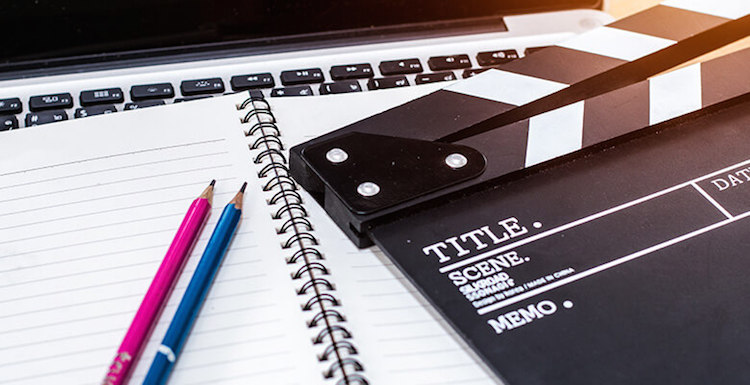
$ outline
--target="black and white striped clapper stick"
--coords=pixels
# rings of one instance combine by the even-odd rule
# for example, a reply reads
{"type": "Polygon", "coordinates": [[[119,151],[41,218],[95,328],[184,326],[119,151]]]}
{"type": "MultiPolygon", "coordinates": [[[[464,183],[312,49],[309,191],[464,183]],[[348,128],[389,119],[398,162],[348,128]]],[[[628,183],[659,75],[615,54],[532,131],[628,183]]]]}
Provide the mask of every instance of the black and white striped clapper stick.
{"type": "MultiPolygon", "coordinates": [[[[555,109],[579,101],[594,97],[639,82],[748,36],[750,36],[750,15],[745,15],[740,18],[722,23],[683,39],[674,44],[663,42],[665,47],[641,57],[636,53],[633,60],[596,74],[550,94],[494,116],[471,126],[448,135],[437,140],[447,142],[453,142],[555,109]]],[[[585,35],[570,40],[564,45],[575,46],[579,44],[584,48],[594,40],[585,35]]],[[[667,15],[661,15],[660,21],[652,20],[655,24],[677,22],[681,19],[667,15]]],[[[635,46],[634,42],[628,41],[621,45],[615,36],[609,43],[614,47],[622,47],[635,46]]],[[[611,26],[597,29],[598,33],[615,29],[611,26]]],[[[643,17],[650,15],[648,11],[637,15],[643,17]]],[[[644,53],[652,50],[644,44],[644,53]]],[[[659,12],[660,7],[652,8],[652,12],[659,12]]],[[[634,35],[630,35],[625,39],[632,39],[634,35]]],[[[629,25],[626,19],[623,24],[629,25]]]]}
{"type": "MultiPolygon", "coordinates": [[[[575,90],[571,96],[541,106],[542,113],[518,120],[503,128],[486,130],[456,138],[456,143],[471,146],[487,156],[487,170],[473,181],[460,183],[457,188],[490,180],[634,130],[713,104],[750,87],[745,79],[747,69],[746,52],[689,67],[646,81],[648,77],[747,35],[750,4],[747,0],[671,0],[603,27],[597,28],[556,45],[483,73],[305,143],[292,149],[292,158],[298,158],[305,147],[334,140],[347,132],[359,132],[430,141],[451,141],[452,135],[472,126],[496,128],[481,124],[501,114],[568,88],[575,90]],[[585,81],[603,73],[609,77],[620,74],[613,83],[622,88],[585,81]],[[582,93],[574,88],[577,83],[587,85],[582,93]],[[727,32],[726,36],[713,40],[719,32],[727,32]],[[635,67],[620,67],[630,62],[636,63],[635,67]]],[[[300,167],[294,176],[306,189],[316,192],[320,185],[300,167]]]]}

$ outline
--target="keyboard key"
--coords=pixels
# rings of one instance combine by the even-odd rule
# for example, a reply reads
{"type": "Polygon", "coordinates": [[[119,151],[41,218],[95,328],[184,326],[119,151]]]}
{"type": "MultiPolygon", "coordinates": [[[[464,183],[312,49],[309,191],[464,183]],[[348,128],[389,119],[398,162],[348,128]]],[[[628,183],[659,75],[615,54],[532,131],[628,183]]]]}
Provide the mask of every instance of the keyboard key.
{"type": "Polygon", "coordinates": [[[238,91],[262,88],[272,88],[275,84],[273,77],[270,73],[261,73],[255,74],[233,76],[230,81],[231,86],[233,90],[238,91]]]}
{"type": "Polygon", "coordinates": [[[291,85],[311,83],[322,83],[324,80],[324,76],[322,70],[318,68],[311,68],[311,69],[284,71],[281,74],[281,80],[283,85],[291,85]]]}
{"type": "Polygon", "coordinates": [[[462,74],[462,78],[466,79],[467,78],[472,77],[480,73],[487,71],[490,68],[482,68],[480,69],[468,69],[464,70],[462,74]]]}
{"type": "Polygon", "coordinates": [[[256,100],[260,100],[264,99],[264,95],[262,91],[256,89],[254,90],[248,90],[247,94],[248,96],[249,97],[256,100]]]}
{"type": "Polygon", "coordinates": [[[93,90],[82,91],[79,96],[80,104],[83,106],[90,106],[100,104],[122,103],[124,100],[124,95],[121,88],[111,88],[107,89],[93,90]]]}
{"type": "Polygon", "coordinates": [[[217,78],[202,79],[188,80],[181,82],[181,93],[185,96],[199,95],[217,93],[223,93],[225,89],[222,79],[217,77],[217,78]]]}
{"type": "Polygon", "coordinates": [[[74,116],[76,119],[85,117],[112,113],[117,112],[116,106],[109,104],[111,105],[99,105],[76,109],[74,116]]]}
{"type": "Polygon", "coordinates": [[[538,46],[536,47],[529,47],[525,49],[524,54],[526,56],[533,53],[546,48],[549,46],[538,46]]]}
{"type": "Polygon", "coordinates": [[[19,98],[9,98],[7,99],[0,99],[0,114],[16,114],[22,112],[22,104],[19,98]]]}
{"type": "Polygon", "coordinates": [[[453,72],[437,72],[439,73],[423,74],[417,75],[416,80],[416,84],[423,84],[439,82],[444,81],[448,81],[457,80],[453,72]]]}
{"type": "Polygon", "coordinates": [[[25,126],[27,127],[50,123],[61,121],[68,120],[68,114],[63,110],[55,110],[51,111],[48,111],[32,113],[27,114],[25,120],[25,126]]]}
{"type": "Polygon", "coordinates": [[[146,101],[143,101],[135,103],[126,103],[124,109],[125,110],[133,110],[155,106],[161,105],[165,105],[167,103],[163,100],[150,100],[146,101]]]}
{"type": "Polygon", "coordinates": [[[71,108],[73,105],[73,99],[70,93],[61,93],[59,94],[32,96],[29,100],[29,107],[31,111],[39,111],[52,109],[71,108]]]}
{"type": "Polygon", "coordinates": [[[178,103],[208,98],[214,97],[211,95],[201,95],[199,96],[195,96],[182,98],[178,98],[174,99],[173,103],[178,103]]]}
{"type": "Polygon", "coordinates": [[[374,90],[401,87],[409,86],[409,83],[405,76],[399,76],[395,77],[375,78],[369,80],[367,84],[369,90],[374,90]]]}
{"type": "Polygon", "coordinates": [[[352,79],[369,78],[374,76],[374,72],[370,64],[366,63],[361,64],[345,65],[331,66],[330,73],[333,80],[341,80],[352,79]]]}
{"type": "Polygon", "coordinates": [[[331,83],[326,83],[322,84],[319,91],[321,95],[334,94],[348,93],[353,92],[361,92],[362,90],[358,81],[356,80],[350,80],[346,81],[343,81],[331,83]]]}
{"type": "Polygon", "coordinates": [[[313,89],[309,86],[292,86],[294,87],[275,88],[272,90],[271,95],[272,97],[295,96],[313,96],[313,89]]]}
{"type": "Polygon", "coordinates": [[[481,52],[477,54],[477,61],[480,66],[488,66],[506,63],[519,58],[518,51],[510,49],[512,50],[502,50],[485,52],[481,52]]]}
{"type": "Polygon", "coordinates": [[[431,57],[428,61],[428,65],[433,71],[437,71],[457,69],[467,68],[471,67],[471,62],[469,56],[465,54],[460,55],[442,56],[435,57],[431,57]]]}
{"type": "Polygon", "coordinates": [[[385,61],[381,62],[379,66],[380,72],[384,75],[406,74],[419,73],[423,71],[423,69],[419,60],[415,58],[413,59],[409,59],[389,61],[385,61]]]}
{"type": "Polygon", "coordinates": [[[6,131],[12,129],[18,128],[18,121],[16,117],[14,116],[3,116],[5,117],[0,117],[0,131],[6,131]]]}
{"type": "Polygon", "coordinates": [[[158,84],[138,85],[131,87],[130,94],[133,101],[152,99],[161,99],[174,97],[174,91],[173,86],[169,83],[160,83],[158,84]]]}

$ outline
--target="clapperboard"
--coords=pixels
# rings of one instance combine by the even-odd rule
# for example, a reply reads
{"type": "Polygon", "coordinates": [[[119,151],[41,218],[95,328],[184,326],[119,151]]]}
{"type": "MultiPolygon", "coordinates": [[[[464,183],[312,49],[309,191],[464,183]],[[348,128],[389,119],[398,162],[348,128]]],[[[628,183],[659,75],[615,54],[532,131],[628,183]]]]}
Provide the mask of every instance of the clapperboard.
{"type": "Polygon", "coordinates": [[[750,311],[744,301],[750,289],[750,109],[750,49],[662,74],[658,73],[720,45],[748,36],[750,5],[744,1],[675,0],[602,27],[293,148],[290,161],[294,178],[317,199],[342,230],[359,246],[377,243],[503,381],[513,384],[735,384],[750,380],[750,311]]]}

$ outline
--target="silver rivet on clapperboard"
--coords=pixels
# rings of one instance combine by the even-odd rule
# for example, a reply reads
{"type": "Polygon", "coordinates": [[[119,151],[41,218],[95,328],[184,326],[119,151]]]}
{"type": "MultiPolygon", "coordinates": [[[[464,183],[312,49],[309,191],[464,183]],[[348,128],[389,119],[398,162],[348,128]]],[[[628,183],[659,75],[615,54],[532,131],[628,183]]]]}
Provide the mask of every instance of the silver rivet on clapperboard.
{"type": "Polygon", "coordinates": [[[357,188],[357,192],[361,195],[366,197],[370,197],[375,195],[379,193],[380,191],[380,187],[376,184],[372,182],[362,182],[357,188]]]}
{"type": "Polygon", "coordinates": [[[454,169],[462,168],[468,163],[468,159],[463,155],[459,153],[455,153],[448,155],[445,159],[445,163],[450,167],[454,169]]]}
{"type": "Polygon", "coordinates": [[[326,159],[328,160],[332,163],[341,163],[347,160],[348,158],[348,154],[343,150],[339,148],[333,148],[326,153],[326,159]]]}

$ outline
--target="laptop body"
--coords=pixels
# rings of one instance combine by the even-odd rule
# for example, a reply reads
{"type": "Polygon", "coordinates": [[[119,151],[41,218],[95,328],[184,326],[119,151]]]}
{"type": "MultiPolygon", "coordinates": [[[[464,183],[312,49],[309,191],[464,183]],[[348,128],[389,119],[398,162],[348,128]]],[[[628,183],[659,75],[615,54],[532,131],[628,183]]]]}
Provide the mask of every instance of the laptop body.
{"type": "Polygon", "coordinates": [[[365,92],[465,78],[610,21],[611,17],[601,11],[601,0],[507,0],[431,1],[427,0],[291,1],[253,1],[239,2],[194,0],[190,1],[106,3],[85,1],[27,2],[0,5],[0,14],[9,15],[5,30],[18,32],[0,50],[0,131],[90,116],[182,102],[250,89],[267,97],[309,96],[336,93],[365,92]]]}

